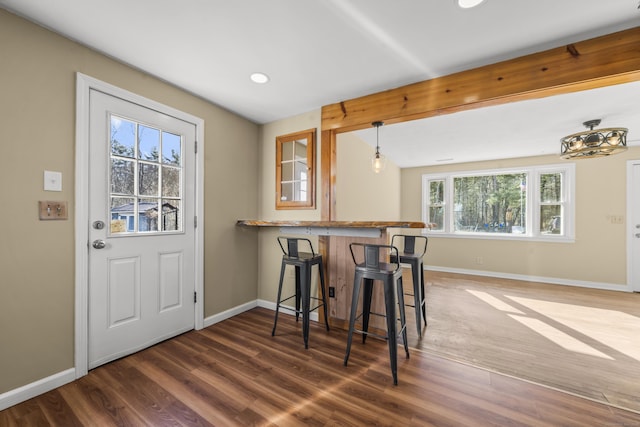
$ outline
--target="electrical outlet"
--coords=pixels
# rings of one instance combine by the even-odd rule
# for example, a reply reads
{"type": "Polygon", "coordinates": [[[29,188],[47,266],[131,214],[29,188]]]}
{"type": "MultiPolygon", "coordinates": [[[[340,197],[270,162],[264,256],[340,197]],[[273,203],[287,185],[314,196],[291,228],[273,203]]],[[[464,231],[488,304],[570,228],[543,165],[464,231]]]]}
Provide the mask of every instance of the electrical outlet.
{"type": "Polygon", "coordinates": [[[335,298],[335,287],[329,287],[329,297],[331,298],[335,298]]]}
{"type": "Polygon", "coordinates": [[[483,264],[483,257],[478,256],[477,258],[476,256],[476,264],[480,265],[483,264]]]}
{"type": "Polygon", "coordinates": [[[612,225],[613,224],[623,224],[624,220],[623,216],[615,215],[614,215],[610,217],[612,225]]]}

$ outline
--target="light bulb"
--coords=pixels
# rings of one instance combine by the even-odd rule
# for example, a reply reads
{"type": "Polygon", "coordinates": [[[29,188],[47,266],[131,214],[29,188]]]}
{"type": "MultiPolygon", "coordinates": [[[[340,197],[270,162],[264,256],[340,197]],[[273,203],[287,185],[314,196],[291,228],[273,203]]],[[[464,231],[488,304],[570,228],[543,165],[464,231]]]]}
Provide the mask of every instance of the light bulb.
{"type": "Polygon", "coordinates": [[[617,132],[612,132],[607,138],[608,144],[614,146],[616,146],[620,144],[620,134],[617,132]]]}
{"type": "Polygon", "coordinates": [[[378,173],[385,169],[386,163],[386,157],[381,154],[377,152],[372,159],[372,168],[375,173],[378,173]]]}

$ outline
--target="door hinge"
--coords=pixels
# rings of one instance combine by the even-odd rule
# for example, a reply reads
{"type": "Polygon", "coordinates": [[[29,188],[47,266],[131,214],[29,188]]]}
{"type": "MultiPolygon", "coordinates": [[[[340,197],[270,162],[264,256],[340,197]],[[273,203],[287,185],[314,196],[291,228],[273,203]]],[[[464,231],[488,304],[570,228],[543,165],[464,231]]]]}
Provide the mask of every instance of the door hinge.
{"type": "Polygon", "coordinates": [[[196,141],[194,141],[194,151],[197,155],[198,151],[198,142],[196,141]]]}
{"type": "Polygon", "coordinates": [[[194,291],[194,303],[197,303],[197,292],[194,291]]]}
{"type": "Polygon", "coordinates": [[[197,228],[198,226],[198,217],[196,216],[194,216],[194,228],[197,228]]]}

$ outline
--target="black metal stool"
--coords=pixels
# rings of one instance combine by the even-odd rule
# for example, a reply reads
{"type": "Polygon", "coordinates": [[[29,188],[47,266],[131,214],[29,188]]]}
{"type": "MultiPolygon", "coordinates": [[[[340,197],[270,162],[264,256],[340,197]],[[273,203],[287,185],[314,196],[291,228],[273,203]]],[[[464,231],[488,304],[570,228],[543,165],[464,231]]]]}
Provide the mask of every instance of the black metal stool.
{"type": "MultiPolygon", "coordinates": [[[[419,235],[407,235],[400,234],[392,236],[391,245],[398,247],[402,246],[402,250],[398,252],[399,262],[407,264],[411,265],[413,284],[413,294],[406,293],[404,294],[414,297],[414,305],[406,305],[415,308],[416,325],[419,338],[422,338],[421,313],[425,324],[427,326],[426,306],[424,276],[424,269],[423,258],[427,249],[428,237],[419,235]]],[[[390,262],[398,262],[398,260],[393,254],[390,258],[390,262]]]]}
{"type": "Polygon", "coordinates": [[[327,312],[327,305],[325,293],[324,270],[322,258],[321,254],[316,254],[310,240],[305,238],[279,237],[277,239],[283,253],[279,283],[277,298],[277,302],[272,336],[275,335],[276,327],[280,308],[295,311],[296,321],[298,321],[300,313],[302,314],[303,326],[303,336],[305,348],[308,348],[309,322],[309,313],[323,306],[324,314],[324,319],[327,331],[329,331],[328,317],[327,312]],[[281,297],[284,276],[287,264],[295,267],[295,294],[283,299],[281,297]],[[310,295],[311,291],[311,270],[314,265],[318,266],[320,281],[319,285],[322,298],[318,298],[310,295]],[[291,298],[295,298],[295,309],[285,306],[280,305],[291,298]],[[307,242],[309,252],[299,252],[300,242],[307,242]],[[311,300],[321,303],[311,309],[311,300]],[[286,241],[286,249],[282,242],[286,241]]]}
{"type": "Polygon", "coordinates": [[[384,245],[357,243],[350,243],[350,249],[355,265],[354,280],[350,319],[346,352],[344,362],[346,367],[350,353],[353,332],[363,333],[363,344],[369,334],[388,340],[390,363],[394,384],[397,385],[397,336],[402,333],[403,343],[407,358],[409,358],[402,280],[402,270],[398,261],[393,264],[381,261],[381,257],[388,259],[390,254],[395,254],[397,260],[398,249],[390,245],[384,245]],[[371,312],[371,304],[374,280],[383,283],[385,306],[385,314],[371,312]],[[386,317],[387,335],[381,336],[368,331],[370,314],[386,317]],[[357,315],[358,300],[362,281],[364,282],[362,313],[357,315]],[[358,262],[354,253],[354,247],[362,247],[362,262],[358,262]],[[396,303],[397,302],[401,326],[399,332],[397,328],[396,303]],[[362,317],[362,330],[355,329],[356,319],[362,317]],[[397,295],[397,301],[395,296],[394,291],[397,295]]]}

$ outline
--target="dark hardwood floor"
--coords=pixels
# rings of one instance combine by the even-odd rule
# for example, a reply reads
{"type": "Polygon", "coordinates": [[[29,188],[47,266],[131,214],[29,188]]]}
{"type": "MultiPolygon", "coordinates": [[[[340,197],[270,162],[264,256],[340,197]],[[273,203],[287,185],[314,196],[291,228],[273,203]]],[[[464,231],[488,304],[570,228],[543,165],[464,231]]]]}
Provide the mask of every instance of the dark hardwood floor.
{"type": "Polygon", "coordinates": [[[412,426],[640,426],[640,415],[455,362],[411,348],[411,359],[399,358],[399,385],[393,386],[388,363],[388,353],[385,341],[370,338],[365,345],[355,338],[348,367],[342,366],[347,334],[341,330],[325,331],[322,325],[312,322],[309,349],[305,351],[301,336],[301,325],[290,316],[282,315],[276,337],[271,337],[273,311],[257,308],[202,330],[189,332],[140,352],[92,370],[88,375],[74,382],[0,412],[0,426],[251,426],[293,426],[302,425],[335,426],[365,425],[412,426]]]}

